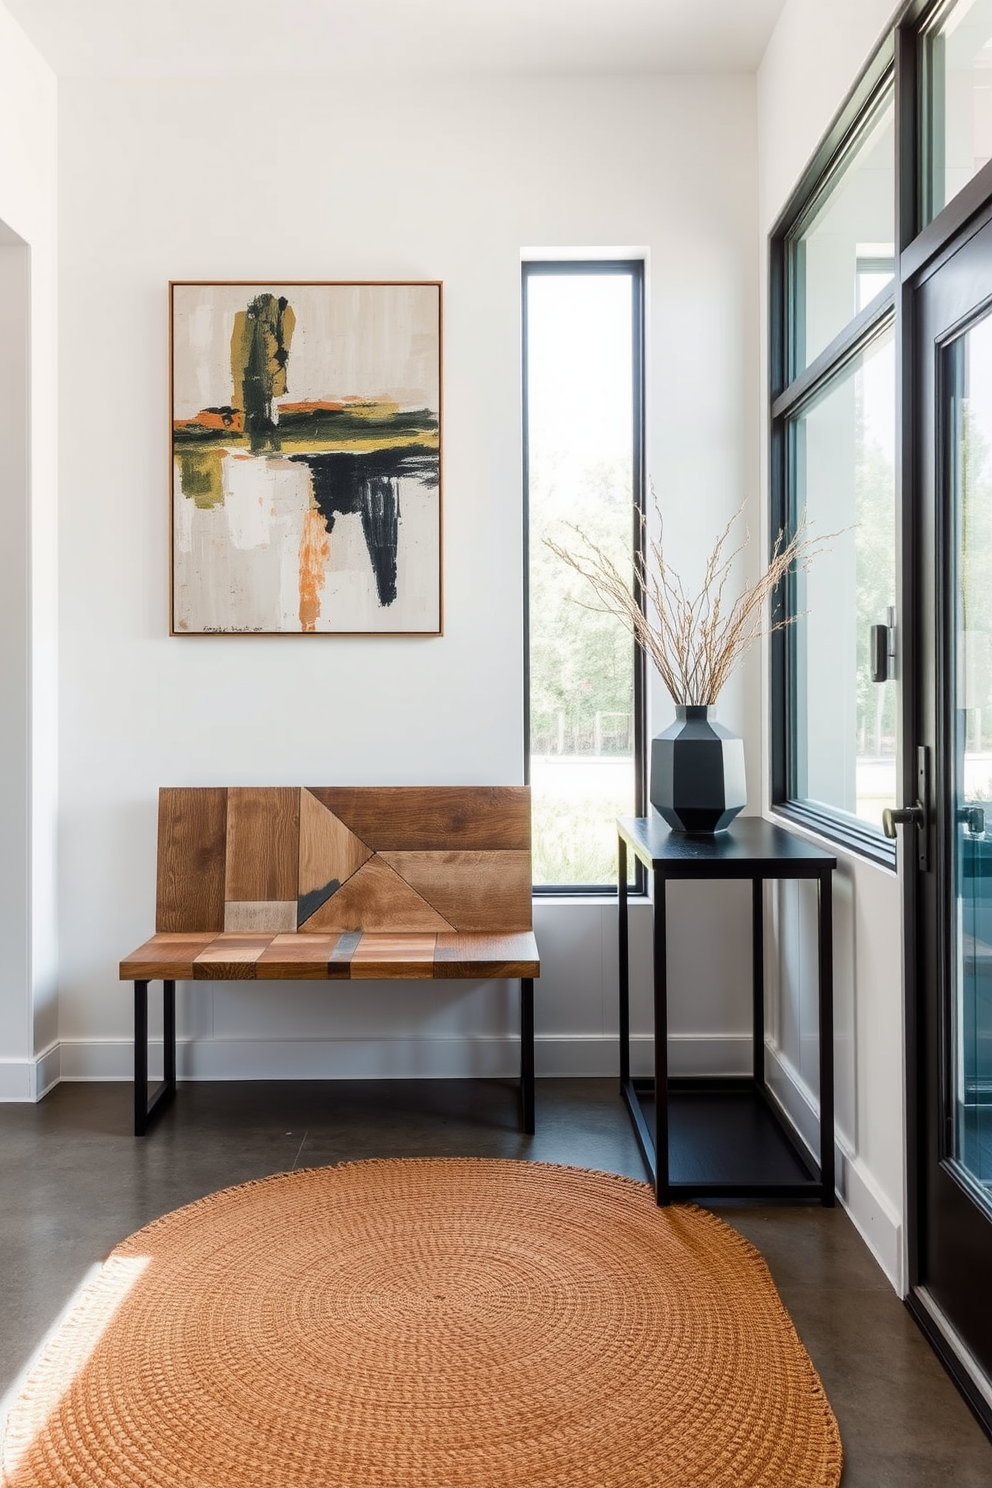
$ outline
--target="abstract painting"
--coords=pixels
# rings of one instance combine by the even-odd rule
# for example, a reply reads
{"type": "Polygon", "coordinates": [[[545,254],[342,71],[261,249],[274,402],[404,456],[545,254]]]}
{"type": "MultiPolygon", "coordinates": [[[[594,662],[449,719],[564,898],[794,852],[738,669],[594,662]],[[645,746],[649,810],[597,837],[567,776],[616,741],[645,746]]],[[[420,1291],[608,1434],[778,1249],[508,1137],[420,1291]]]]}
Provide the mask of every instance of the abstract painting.
{"type": "Polygon", "coordinates": [[[441,633],[440,411],[441,285],[436,282],[354,283],[173,282],[171,294],[172,556],[172,634],[441,633]]]}

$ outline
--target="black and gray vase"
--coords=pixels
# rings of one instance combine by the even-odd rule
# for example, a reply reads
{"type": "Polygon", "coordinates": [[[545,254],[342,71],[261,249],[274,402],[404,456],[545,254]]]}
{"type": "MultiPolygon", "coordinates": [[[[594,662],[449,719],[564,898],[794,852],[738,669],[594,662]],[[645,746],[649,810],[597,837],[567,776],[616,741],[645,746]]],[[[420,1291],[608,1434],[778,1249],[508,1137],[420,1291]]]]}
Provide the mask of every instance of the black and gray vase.
{"type": "Polygon", "coordinates": [[[652,740],[650,774],[650,801],[662,817],[675,831],[712,834],[726,829],[747,802],[743,741],[713,719],[714,707],[677,705],[675,722],[652,740]]]}

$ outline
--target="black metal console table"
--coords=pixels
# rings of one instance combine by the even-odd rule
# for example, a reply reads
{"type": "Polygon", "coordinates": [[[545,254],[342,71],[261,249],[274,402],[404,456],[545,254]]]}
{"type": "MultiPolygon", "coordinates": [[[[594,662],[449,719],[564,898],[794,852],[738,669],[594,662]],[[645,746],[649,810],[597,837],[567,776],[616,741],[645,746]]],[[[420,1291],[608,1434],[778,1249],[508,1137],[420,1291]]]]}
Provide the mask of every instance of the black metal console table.
{"type": "Polygon", "coordinates": [[[681,1197],[804,1197],[834,1204],[833,994],[832,983],[832,875],[837,858],[763,818],[738,818],[728,830],[711,836],[672,832],[660,817],[618,819],[619,982],[621,1088],[660,1206],[681,1197]],[[751,1077],[669,1077],[667,1053],[667,961],[666,886],[674,880],[751,880],[752,888],[753,1067],[751,1077]],[[820,1114],[819,1164],[815,1162],[768,1089],[765,1072],[763,882],[788,877],[817,880],[820,1114]],[[654,1080],[630,1078],[630,1045],[627,848],[653,876],[654,1080]]]}

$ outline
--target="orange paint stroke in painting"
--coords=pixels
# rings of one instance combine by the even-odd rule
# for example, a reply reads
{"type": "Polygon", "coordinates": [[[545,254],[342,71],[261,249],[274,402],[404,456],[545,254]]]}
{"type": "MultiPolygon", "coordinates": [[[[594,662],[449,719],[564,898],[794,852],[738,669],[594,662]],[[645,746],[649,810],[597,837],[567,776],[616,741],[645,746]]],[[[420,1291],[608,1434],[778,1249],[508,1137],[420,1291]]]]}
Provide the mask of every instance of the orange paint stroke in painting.
{"type": "Polygon", "coordinates": [[[302,413],[321,411],[328,411],[339,412],[345,407],[344,403],[340,401],[328,400],[307,400],[309,401],[285,402],[278,405],[279,414],[302,413]]]}
{"type": "Polygon", "coordinates": [[[324,517],[315,506],[305,512],[299,550],[299,615],[302,632],[314,632],[321,607],[320,597],[325,583],[326,565],[330,555],[330,541],[324,517]]]}
{"type": "Polygon", "coordinates": [[[348,395],[339,400],[309,400],[293,402],[282,402],[277,405],[279,415],[304,414],[302,415],[324,412],[346,412],[354,417],[361,417],[380,420],[395,416],[399,411],[399,404],[394,400],[386,398],[365,398],[354,395],[348,395]]]}
{"type": "Polygon", "coordinates": [[[244,416],[241,411],[230,408],[207,408],[188,419],[174,420],[173,429],[200,428],[238,433],[244,432],[244,416]]]}

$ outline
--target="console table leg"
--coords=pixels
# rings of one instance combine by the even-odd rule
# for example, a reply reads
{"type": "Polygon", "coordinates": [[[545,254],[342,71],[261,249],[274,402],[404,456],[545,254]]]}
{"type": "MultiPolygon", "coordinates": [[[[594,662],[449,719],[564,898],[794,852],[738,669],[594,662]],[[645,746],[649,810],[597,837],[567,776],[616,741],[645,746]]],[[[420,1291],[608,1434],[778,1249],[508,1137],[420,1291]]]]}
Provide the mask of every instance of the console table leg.
{"type": "Polygon", "coordinates": [[[535,1062],[534,1039],[534,982],[532,978],[522,978],[520,992],[521,1004],[521,1088],[523,1127],[527,1136],[535,1133],[535,1062]]]}
{"type": "Polygon", "coordinates": [[[820,1160],[822,1205],[829,1207],[835,1205],[834,1077],[833,962],[832,933],[832,885],[828,870],[817,881],[818,911],[818,981],[820,1020],[820,1160]]]}
{"type": "Polygon", "coordinates": [[[619,994],[619,1050],[621,1095],[625,1092],[630,1076],[629,964],[627,862],[627,851],[626,844],[621,837],[618,841],[618,972],[619,994]]]}
{"type": "Polygon", "coordinates": [[[658,1205],[667,1205],[670,1201],[669,1170],[668,1071],[667,1024],[667,940],[666,885],[664,877],[656,870],[654,874],[654,909],[653,938],[654,982],[655,1144],[656,1172],[656,1197],[658,1205]]]}
{"type": "Polygon", "coordinates": [[[765,1084],[764,1054],[765,1049],[764,978],[764,884],[762,879],[756,877],[752,881],[752,991],[753,1013],[753,1076],[756,1086],[763,1088],[765,1084]]]}

